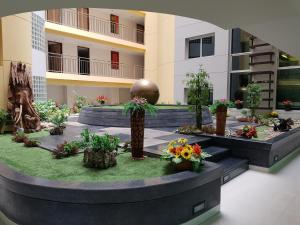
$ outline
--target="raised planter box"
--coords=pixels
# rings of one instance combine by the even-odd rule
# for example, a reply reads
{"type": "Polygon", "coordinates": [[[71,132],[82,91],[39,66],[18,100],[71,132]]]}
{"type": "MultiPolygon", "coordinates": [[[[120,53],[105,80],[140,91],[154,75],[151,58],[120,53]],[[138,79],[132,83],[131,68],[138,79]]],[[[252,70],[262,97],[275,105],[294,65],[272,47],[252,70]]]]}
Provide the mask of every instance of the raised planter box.
{"type": "Polygon", "coordinates": [[[13,170],[4,164],[0,164],[0,210],[12,221],[18,224],[27,225],[78,225],[89,224],[98,225],[102,224],[117,225],[139,225],[144,224],[167,225],[181,224],[196,218],[216,207],[220,205],[220,193],[222,169],[217,165],[213,163],[206,162],[201,173],[184,172],[151,179],[122,182],[100,183],[87,183],[65,182],[53,181],[27,176],[13,170]]]}
{"type": "Polygon", "coordinates": [[[268,168],[272,167],[276,163],[295,150],[300,147],[300,128],[296,128],[266,141],[260,141],[231,137],[225,137],[209,135],[199,135],[202,136],[209,136],[214,145],[229,148],[233,156],[249,160],[249,164],[251,165],[268,168]]]}
{"type": "MultiPolygon", "coordinates": [[[[79,118],[78,122],[85,124],[101,126],[118,127],[130,127],[130,121],[129,116],[124,115],[121,109],[94,107],[84,107],[79,114],[79,118]]],[[[151,116],[146,113],[145,122],[145,127],[151,128],[162,127],[179,127],[181,126],[195,124],[195,113],[190,111],[187,109],[159,109],[156,116],[151,116]]]]}

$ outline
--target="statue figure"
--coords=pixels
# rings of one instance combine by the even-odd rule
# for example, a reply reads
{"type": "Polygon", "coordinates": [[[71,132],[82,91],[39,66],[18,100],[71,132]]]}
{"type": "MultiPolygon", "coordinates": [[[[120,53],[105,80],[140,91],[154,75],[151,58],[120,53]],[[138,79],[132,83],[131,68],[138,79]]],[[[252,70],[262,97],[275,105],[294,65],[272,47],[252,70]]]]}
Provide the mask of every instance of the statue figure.
{"type": "Polygon", "coordinates": [[[41,130],[41,124],[39,116],[37,112],[33,106],[32,78],[30,69],[25,66],[27,65],[20,63],[13,63],[12,61],[10,71],[9,85],[8,96],[8,110],[11,114],[14,124],[14,129],[23,128],[25,132],[33,132],[41,130]]]}

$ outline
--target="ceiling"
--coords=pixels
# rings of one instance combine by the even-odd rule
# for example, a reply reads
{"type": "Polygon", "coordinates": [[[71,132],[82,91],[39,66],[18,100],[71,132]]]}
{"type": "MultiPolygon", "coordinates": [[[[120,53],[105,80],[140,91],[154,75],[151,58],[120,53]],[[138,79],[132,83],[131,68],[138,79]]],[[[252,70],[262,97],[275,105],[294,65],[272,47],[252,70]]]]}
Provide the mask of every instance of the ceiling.
{"type": "Polygon", "coordinates": [[[195,18],[215,24],[225,29],[238,27],[289,53],[290,54],[300,58],[300,46],[299,42],[300,32],[300,0],[286,0],[282,1],[270,0],[228,0],[224,1],[216,0],[191,0],[187,1],[179,0],[111,0],[81,0],[63,1],[59,0],[43,1],[29,0],[25,1],[15,0],[1,0],[0,16],[5,16],[18,13],[32,11],[54,8],[75,8],[86,7],[120,9],[131,9],[165,13],[195,18]]]}

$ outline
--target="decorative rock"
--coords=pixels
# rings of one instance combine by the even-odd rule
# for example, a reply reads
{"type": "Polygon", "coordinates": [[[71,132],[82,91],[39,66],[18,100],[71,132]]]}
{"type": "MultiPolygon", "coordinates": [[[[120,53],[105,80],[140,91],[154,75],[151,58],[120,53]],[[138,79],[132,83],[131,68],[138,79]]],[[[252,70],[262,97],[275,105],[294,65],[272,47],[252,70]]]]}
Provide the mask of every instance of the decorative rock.
{"type": "Polygon", "coordinates": [[[100,151],[96,152],[89,148],[87,148],[84,152],[84,156],[83,160],[84,166],[91,168],[107,169],[107,168],[115,166],[117,164],[117,160],[116,159],[117,153],[116,151],[108,152],[100,151]]]}
{"type": "Polygon", "coordinates": [[[142,97],[146,99],[147,99],[148,103],[153,104],[153,105],[156,104],[159,98],[159,90],[157,86],[154,82],[148,80],[142,79],[141,79],[136,82],[135,82],[130,91],[131,95],[131,98],[136,97],[142,97]]]}

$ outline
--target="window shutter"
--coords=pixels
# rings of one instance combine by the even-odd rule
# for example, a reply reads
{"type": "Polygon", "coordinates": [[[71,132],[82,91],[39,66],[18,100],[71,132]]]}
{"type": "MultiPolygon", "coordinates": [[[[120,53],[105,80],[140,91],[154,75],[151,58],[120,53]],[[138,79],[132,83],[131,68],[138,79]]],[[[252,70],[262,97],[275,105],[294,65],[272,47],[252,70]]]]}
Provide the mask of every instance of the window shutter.
{"type": "Polygon", "coordinates": [[[118,34],[119,34],[119,16],[117,16],[112,14],[110,15],[111,25],[111,33],[118,34]]]}

